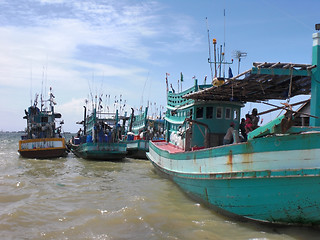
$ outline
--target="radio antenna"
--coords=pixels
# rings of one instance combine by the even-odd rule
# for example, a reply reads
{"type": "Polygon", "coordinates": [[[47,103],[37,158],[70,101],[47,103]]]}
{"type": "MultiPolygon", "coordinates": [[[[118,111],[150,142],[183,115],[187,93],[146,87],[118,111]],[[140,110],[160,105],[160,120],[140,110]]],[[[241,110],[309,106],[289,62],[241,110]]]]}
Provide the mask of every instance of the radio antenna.
{"type": "Polygon", "coordinates": [[[213,71],[212,67],[211,54],[210,39],[210,37],[208,25],[208,20],[206,16],[206,24],[207,28],[208,40],[209,56],[208,61],[210,65],[211,75],[211,79],[213,79],[213,71]]]}
{"type": "Polygon", "coordinates": [[[238,74],[239,76],[240,66],[241,59],[246,57],[247,55],[247,53],[245,52],[239,51],[241,50],[237,50],[234,52],[234,56],[237,60],[238,58],[238,74]]]}

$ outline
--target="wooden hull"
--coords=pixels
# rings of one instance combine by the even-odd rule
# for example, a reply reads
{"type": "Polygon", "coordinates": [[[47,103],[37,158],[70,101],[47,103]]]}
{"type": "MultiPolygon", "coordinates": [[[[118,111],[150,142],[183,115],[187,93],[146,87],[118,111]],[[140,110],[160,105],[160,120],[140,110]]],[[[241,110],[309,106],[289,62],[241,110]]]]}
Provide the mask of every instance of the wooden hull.
{"type": "Polygon", "coordinates": [[[124,142],[127,144],[127,157],[139,159],[147,159],[146,152],[148,152],[149,148],[149,141],[147,140],[131,140],[133,141],[128,141],[124,142]]]}
{"type": "Polygon", "coordinates": [[[84,143],[76,146],[74,144],[72,147],[72,152],[78,157],[90,160],[102,160],[107,161],[120,160],[126,157],[127,152],[126,149],[126,144],[120,143],[84,143]]]}
{"type": "Polygon", "coordinates": [[[19,149],[18,151],[22,157],[27,158],[34,158],[41,159],[56,158],[63,157],[67,155],[67,151],[65,143],[65,139],[61,138],[43,138],[41,139],[36,139],[20,140],[19,143],[19,149]]]}
{"type": "Polygon", "coordinates": [[[320,133],[307,133],[309,134],[276,136],[254,139],[246,143],[223,146],[201,150],[188,152],[178,151],[174,152],[166,150],[165,143],[161,142],[150,143],[150,151],[147,155],[157,171],[164,174],[175,182],[188,194],[224,214],[265,222],[287,224],[320,224],[320,148],[319,144],[320,133]]]}

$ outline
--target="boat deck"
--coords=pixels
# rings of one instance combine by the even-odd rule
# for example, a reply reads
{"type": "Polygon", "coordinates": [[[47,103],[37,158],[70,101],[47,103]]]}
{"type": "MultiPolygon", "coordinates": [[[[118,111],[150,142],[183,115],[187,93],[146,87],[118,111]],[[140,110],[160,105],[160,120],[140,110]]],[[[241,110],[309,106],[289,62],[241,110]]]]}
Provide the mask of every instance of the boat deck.
{"type": "Polygon", "coordinates": [[[184,150],[172,144],[165,141],[152,141],[159,149],[167,151],[170,153],[180,153],[185,152],[184,150]]]}

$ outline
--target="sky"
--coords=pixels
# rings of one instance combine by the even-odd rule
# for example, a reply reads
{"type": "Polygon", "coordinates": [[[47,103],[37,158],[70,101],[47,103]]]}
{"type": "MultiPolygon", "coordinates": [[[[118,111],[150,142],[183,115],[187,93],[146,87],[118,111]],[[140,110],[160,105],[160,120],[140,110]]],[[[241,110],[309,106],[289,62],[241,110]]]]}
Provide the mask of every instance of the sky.
{"type": "MultiPolygon", "coordinates": [[[[23,118],[24,112],[35,98],[35,93],[42,94],[47,99],[50,86],[57,102],[55,110],[61,113],[64,121],[63,131],[75,132],[80,127],[75,123],[83,118],[83,108],[86,99],[90,100],[96,95],[103,96],[103,106],[113,110],[115,101],[124,106],[130,114],[130,106],[137,110],[141,106],[145,107],[148,102],[153,104],[149,112],[156,113],[166,106],[166,93],[165,74],[170,73],[169,81],[177,91],[181,71],[184,77],[183,91],[193,85],[195,76],[201,85],[206,74],[210,80],[210,67],[208,63],[208,31],[211,39],[216,38],[219,46],[225,42],[225,51],[226,61],[235,60],[231,67],[235,76],[238,71],[238,64],[233,54],[237,51],[247,52],[247,56],[241,60],[239,72],[249,70],[254,62],[286,62],[311,64],[312,36],[315,23],[320,23],[320,1],[316,0],[297,1],[293,0],[264,0],[260,1],[252,0],[243,1],[229,0],[86,0],[0,0],[0,131],[17,131],[26,129],[26,122],[23,118]]],[[[249,111],[257,105],[247,102],[244,112],[249,111]]]]}

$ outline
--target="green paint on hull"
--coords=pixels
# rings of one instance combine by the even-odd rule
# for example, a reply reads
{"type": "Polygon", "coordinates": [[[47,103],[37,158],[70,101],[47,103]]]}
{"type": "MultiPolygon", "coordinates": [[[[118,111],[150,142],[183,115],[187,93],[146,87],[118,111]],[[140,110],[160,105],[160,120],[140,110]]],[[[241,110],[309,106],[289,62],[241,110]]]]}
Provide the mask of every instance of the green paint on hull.
{"type": "Polygon", "coordinates": [[[252,139],[246,143],[228,145],[196,151],[177,153],[170,153],[157,147],[155,142],[150,144],[150,152],[146,154],[156,169],[174,181],[187,193],[200,200],[211,207],[227,215],[235,215],[254,220],[266,222],[289,224],[320,224],[320,165],[317,161],[318,157],[320,133],[313,132],[304,134],[290,135],[281,135],[252,139]],[[262,170],[253,170],[254,163],[258,166],[267,166],[262,170]],[[299,151],[306,153],[302,159],[294,154],[299,151]],[[300,161],[300,168],[292,169],[293,164],[300,161]],[[236,155],[244,161],[234,163],[236,155]],[[201,162],[199,170],[193,171],[199,162],[201,162]],[[214,164],[219,159],[221,168],[214,164]],[[229,171],[223,170],[226,166],[230,166],[229,171]],[[215,167],[216,171],[210,171],[211,166],[215,167]],[[270,158],[265,158],[268,154],[270,158]],[[183,165],[178,163],[183,161],[183,165]],[[225,160],[224,164],[220,163],[225,160]]]}
{"type": "Polygon", "coordinates": [[[147,153],[149,149],[149,140],[137,139],[139,140],[123,141],[123,143],[127,144],[127,157],[134,158],[143,159],[147,159],[146,155],[146,151],[147,153]]]}
{"type": "Polygon", "coordinates": [[[85,159],[100,160],[120,160],[126,157],[127,152],[126,149],[126,145],[122,143],[85,143],[78,146],[74,147],[73,146],[72,152],[77,156],[85,159]]]}
{"type": "MultiPolygon", "coordinates": [[[[155,168],[166,175],[182,188],[186,193],[223,214],[233,216],[235,215],[258,221],[285,224],[317,225],[320,224],[320,169],[313,169],[308,171],[291,171],[288,177],[289,173],[273,172],[268,171],[264,172],[260,172],[260,177],[251,176],[246,178],[241,177],[242,173],[238,173],[238,178],[233,178],[232,174],[224,178],[216,176],[197,174],[191,175],[172,172],[161,168],[153,162],[155,168]]],[[[252,174],[248,172],[243,174],[248,176],[252,174]]]]}

